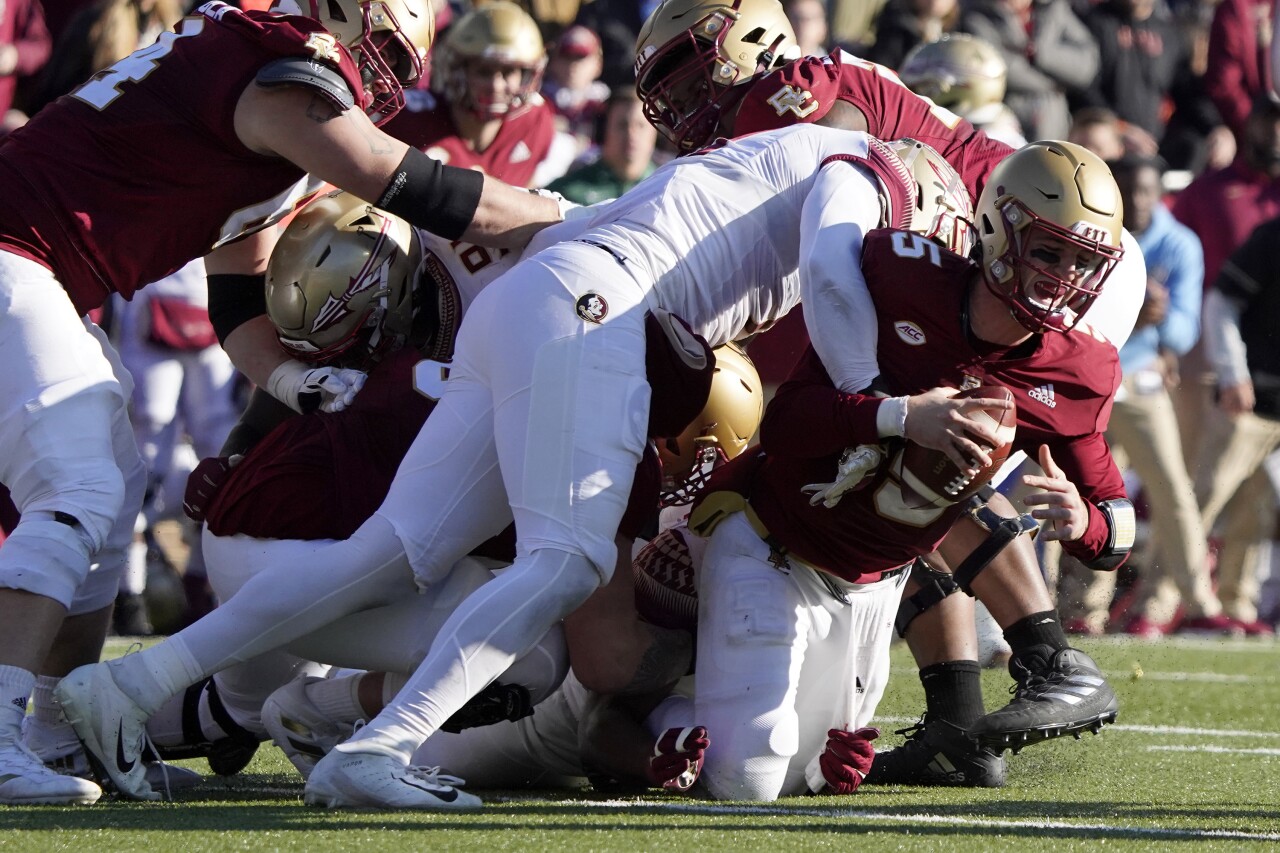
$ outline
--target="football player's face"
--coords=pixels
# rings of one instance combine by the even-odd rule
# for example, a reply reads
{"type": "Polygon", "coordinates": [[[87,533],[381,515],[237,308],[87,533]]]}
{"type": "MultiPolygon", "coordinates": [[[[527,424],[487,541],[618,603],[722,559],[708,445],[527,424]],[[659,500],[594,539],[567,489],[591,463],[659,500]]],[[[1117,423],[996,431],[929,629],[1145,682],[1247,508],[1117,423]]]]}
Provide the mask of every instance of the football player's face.
{"type": "Polygon", "coordinates": [[[519,66],[490,60],[480,59],[467,62],[467,73],[468,89],[473,102],[479,107],[487,107],[491,105],[508,106],[521,90],[525,71],[519,66]]]}
{"type": "Polygon", "coordinates": [[[1059,311],[1078,293],[1061,286],[1062,282],[1078,287],[1084,286],[1099,270],[1102,260],[1098,254],[1056,235],[1034,228],[1021,255],[1027,263],[1022,267],[1021,282],[1024,296],[1042,310],[1059,311]]]}

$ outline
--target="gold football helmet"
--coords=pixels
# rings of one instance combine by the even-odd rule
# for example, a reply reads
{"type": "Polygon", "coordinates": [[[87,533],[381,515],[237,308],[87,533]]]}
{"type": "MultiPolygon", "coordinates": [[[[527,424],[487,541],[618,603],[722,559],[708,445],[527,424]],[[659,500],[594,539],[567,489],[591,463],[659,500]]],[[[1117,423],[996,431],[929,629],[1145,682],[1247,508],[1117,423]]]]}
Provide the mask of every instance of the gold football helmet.
{"type": "Polygon", "coordinates": [[[351,51],[372,101],[366,113],[379,125],[404,107],[403,87],[417,82],[422,76],[424,59],[431,47],[435,31],[435,15],[429,0],[277,0],[272,11],[284,11],[295,4],[301,5],[302,13],[317,20],[334,36],[351,51]]]}
{"type": "Polygon", "coordinates": [[[540,31],[534,19],[516,4],[507,0],[497,0],[466,13],[448,29],[435,59],[440,89],[448,100],[482,118],[498,118],[526,103],[539,90],[547,59],[540,31]],[[496,65],[515,67],[521,70],[520,86],[504,100],[472,92],[467,73],[469,63],[486,60],[496,65]]]}
{"type": "Polygon", "coordinates": [[[991,292],[1008,305],[1014,317],[1031,332],[1068,331],[1090,307],[1121,256],[1122,201],[1111,171],[1097,155],[1076,144],[1059,141],[1044,141],[1029,144],[1003,160],[992,172],[978,201],[976,216],[984,279],[991,292]],[[1062,277],[1068,261],[1072,269],[1062,277]],[[1046,242],[1051,246],[1047,254],[1043,247],[1046,242]]]}
{"type": "Polygon", "coordinates": [[[971,115],[975,110],[1002,101],[1006,90],[1007,66],[999,52],[987,42],[971,35],[955,33],[943,35],[940,39],[917,46],[905,57],[898,76],[911,90],[964,117],[971,115]]]}
{"type": "Polygon", "coordinates": [[[716,361],[709,396],[702,411],[679,437],[672,439],[659,439],[657,443],[663,466],[663,504],[667,506],[681,505],[691,501],[716,466],[738,456],[746,449],[762,418],[764,401],[762,384],[753,362],[738,345],[731,343],[714,350],[716,361]]]}
{"type": "Polygon", "coordinates": [[[916,203],[909,228],[934,240],[955,253],[967,256],[974,246],[972,200],[961,177],[949,163],[933,148],[914,139],[904,138],[890,143],[889,147],[908,168],[916,185],[916,203]]]}
{"type": "Polygon", "coordinates": [[[311,201],[289,224],[271,254],[266,277],[266,310],[283,348],[295,359],[365,369],[383,354],[399,347],[409,338],[414,318],[413,289],[422,251],[417,232],[404,221],[340,190],[311,201]]]}
{"type": "Polygon", "coordinates": [[[636,43],[636,68],[637,88],[647,119],[684,153],[704,146],[715,137],[723,110],[727,108],[733,88],[748,83],[801,54],[788,18],[778,0],[664,0],[643,25],[636,43]]]}

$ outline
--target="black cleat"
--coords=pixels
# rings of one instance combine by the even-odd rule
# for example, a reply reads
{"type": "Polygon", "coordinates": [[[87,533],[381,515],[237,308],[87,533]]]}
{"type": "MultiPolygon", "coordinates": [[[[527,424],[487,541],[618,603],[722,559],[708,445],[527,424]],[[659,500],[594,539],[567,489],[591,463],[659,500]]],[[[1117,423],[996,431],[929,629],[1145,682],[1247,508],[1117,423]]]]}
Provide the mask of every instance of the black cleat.
{"type": "Polygon", "coordinates": [[[183,716],[184,744],[156,746],[157,757],[167,761],[205,757],[212,772],[221,776],[236,775],[252,761],[260,742],[259,737],[238,725],[225,709],[211,677],[187,688],[184,698],[183,716]],[[199,720],[199,706],[202,694],[207,691],[209,696],[209,709],[215,721],[228,736],[210,741],[203,734],[199,720]]]}
{"type": "Polygon", "coordinates": [[[927,714],[915,725],[897,732],[908,736],[903,746],[877,753],[870,771],[863,782],[868,785],[906,785],[998,788],[1005,784],[1006,764],[1002,754],[980,746],[961,728],[953,723],[929,718],[927,714]]]}
{"type": "Polygon", "coordinates": [[[1055,653],[1049,646],[1036,646],[1013,658],[1008,669],[1017,683],[1013,688],[1014,699],[1003,708],[980,718],[968,732],[983,745],[994,750],[1012,749],[1015,753],[1026,746],[1066,735],[1080,736],[1086,730],[1096,733],[1105,725],[1115,721],[1118,709],[1117,697],[1094,661],[1081,651],[1068,648],[1055,653]]]}

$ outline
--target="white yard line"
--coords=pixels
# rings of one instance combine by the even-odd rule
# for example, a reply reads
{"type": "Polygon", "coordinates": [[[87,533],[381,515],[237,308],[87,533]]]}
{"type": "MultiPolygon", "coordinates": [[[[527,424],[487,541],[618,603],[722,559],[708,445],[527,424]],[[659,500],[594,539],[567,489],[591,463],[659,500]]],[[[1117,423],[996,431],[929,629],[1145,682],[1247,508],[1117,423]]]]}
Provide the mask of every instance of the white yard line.
{"type": "Polygon", "coordinates": [[[1082,823],[1048,820],[1011,820],[927,814],[903,814],[837,809],[792,808],[766,805],[688,804],[655,801],[618,799],[584,803],[579,800],[561,802],[566,805],[613,808],[646,808],[684,814],[801,817],[917,825],[925,824],[986,827],[994,829],[1022,829],[1063,830],[1084,835],[1111,836],[1137,835],[1172,840],[1228,839],[1246,841],[1280,842],[1280,833],[1249,832],[1230,830],[1177,829],[1117,824],[1082,823]]]}
{"type": "Polygon", "coordinates": [[[1223,754],[1259,755],[1270,756],[1280,756],[1280,748],[1240,748],[1211,745],[1153,745],[1145,747],[1147,751],[1192,752],[1223,754]]]}

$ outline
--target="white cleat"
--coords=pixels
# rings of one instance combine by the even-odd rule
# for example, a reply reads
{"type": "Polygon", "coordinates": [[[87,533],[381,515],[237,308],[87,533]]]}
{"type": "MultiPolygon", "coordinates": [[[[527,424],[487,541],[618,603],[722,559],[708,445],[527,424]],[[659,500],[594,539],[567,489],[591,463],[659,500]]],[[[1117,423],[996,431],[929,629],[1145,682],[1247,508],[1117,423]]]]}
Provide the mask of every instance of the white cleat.
{"type": "Polygon", "coordinates": [[[305,780],[309,778],[317,762],[353,733],[354,726],[329,719],[319,710],[306,694],[307,685],[325,680],[314,676],[304,676],[295,679],[272,693],[264,702],[261,713],[261,722],[275,744],[279,747],[305,780]]]}
{"type": "Polygon", "coordinates": [[[441,774],[438,767],[404,766],[398,759],[382,754],[334,750],[316,764],[305,787],[304,800],[305,804],[334,808],[383,809],[468,809],[481,807],[481,799],[458,789],[464,781],[456,777],[441,774]]]}
{"type": "Polygon", "coordinates": [[[91,755],[110,778],[122,795],[131,799],[152,800],[160,799],[147,780],[147,771],[142,756],[145,743],[145,724],[148,716],[116,684],[108,664],[103,663],[79,667],[61,680],[55,690],[55,696],[62,706],[63,712],[91,755]]]}
{"type": "MultiPolygon", "coordinates": [[[[63,722],[52,725],[41,724],[29,715],[23,722],[24,743],[48,768],[61,775],[74,776],[92,781],[97,780],[87,753],[69,723],[63,722]]],[[[146,779],[154,790],[178,791],[195,787],[204,781],[203,775],[190,769],[149,759],[146,763],[146,779]]]]}
{"type": "Polygon", "coordinates": [[[98,785],[88,780],[59,774],[45,766],[33,752],[20,742],[0,743],[0,805],[86,805],[95,803],[103,793],[98,785]]]}

